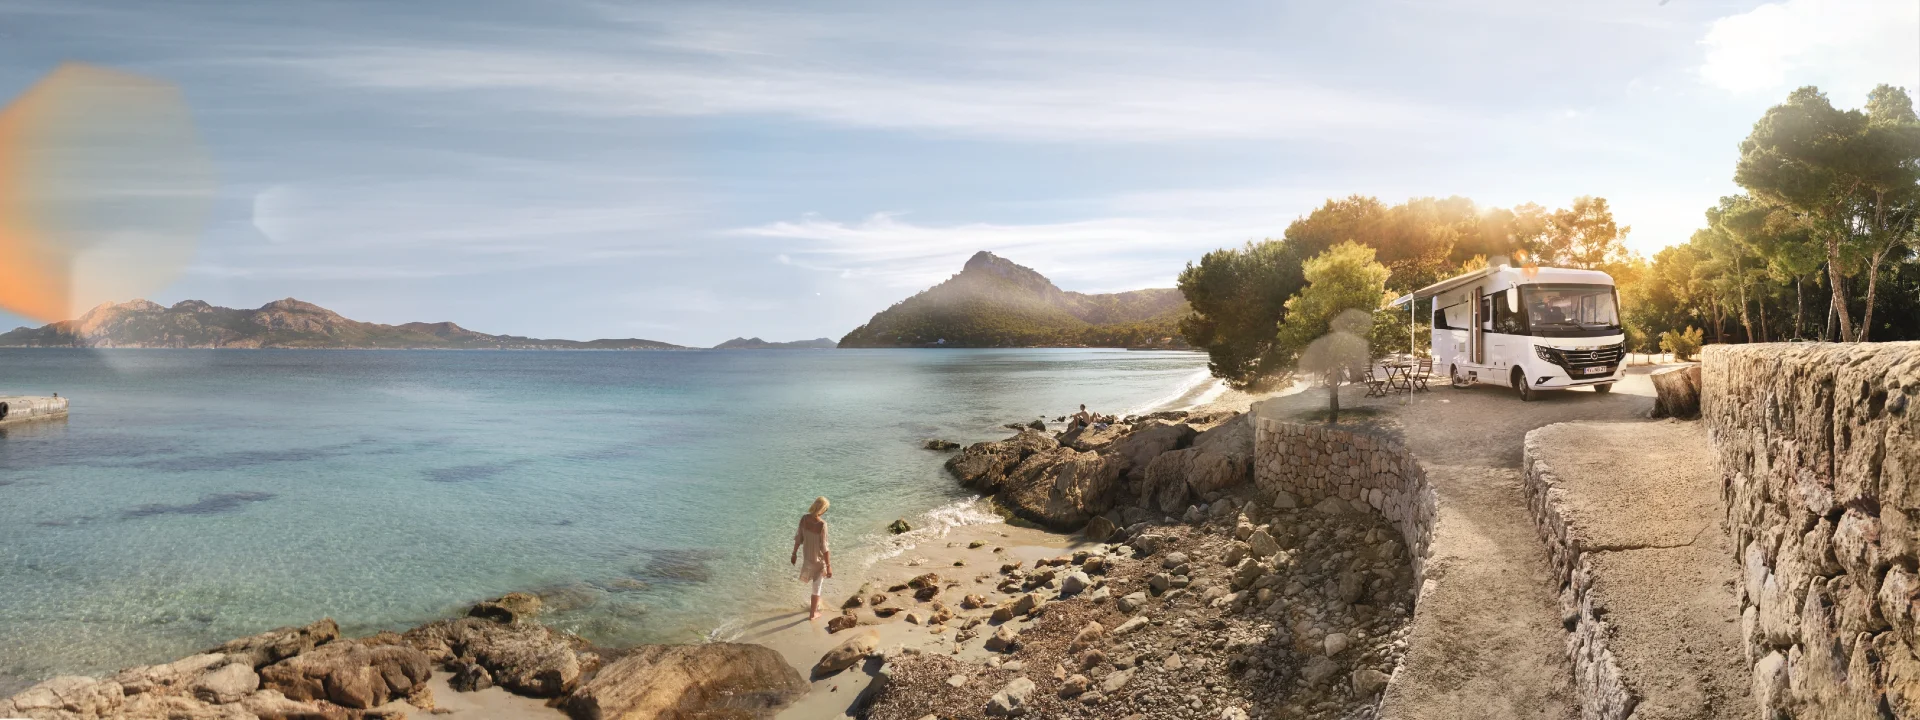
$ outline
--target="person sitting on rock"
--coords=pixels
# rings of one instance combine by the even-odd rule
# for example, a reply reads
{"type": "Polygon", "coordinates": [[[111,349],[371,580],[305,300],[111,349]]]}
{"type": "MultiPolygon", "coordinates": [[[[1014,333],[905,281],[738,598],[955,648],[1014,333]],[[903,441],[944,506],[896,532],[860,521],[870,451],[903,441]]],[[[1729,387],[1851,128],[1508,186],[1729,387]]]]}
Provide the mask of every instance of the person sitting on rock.
{"type": "Polygon", "coordinates": [[[818,497],[812,504],[807,514],[800,519],[789,564],[798,564],[801,558],[800,552],[805,549],[805,563],[801,565],[801,582],[811,583],[811,595],[809,620],[817,620],[820,616],[819,605],[825,579],[833,577],[827,538],[827,528],[822,516],[830,504],[826,497],[818,497]]]}
{"type": "Polygon", "coordinates": [[[1080,404],[1078,412],[1071,416],[1068,429],[1069,430],[1090,425],[1094,422],[1097,416],[1088,411],[1086,405],[1080,404]]]}

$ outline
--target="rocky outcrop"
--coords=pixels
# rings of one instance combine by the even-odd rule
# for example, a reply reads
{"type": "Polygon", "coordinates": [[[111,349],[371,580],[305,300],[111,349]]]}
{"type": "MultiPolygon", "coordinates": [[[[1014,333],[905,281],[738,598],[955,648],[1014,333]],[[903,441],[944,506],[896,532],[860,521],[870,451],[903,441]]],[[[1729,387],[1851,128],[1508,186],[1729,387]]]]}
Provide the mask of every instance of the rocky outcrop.
{"type": "Polygon", "coordinates": [[[408,631],[401,637],[407,645],[423,652],[430,660],[444,663],[457,660],[473,663],[487,670],[492,682],[515,693],[532,697],[558,697],[572,690],[584,675],[599,667],[600,657],[585,640],[573,635],[535,624],[510,624],[471,617],[432,623],[408,631]]]}
{"type": "Polygon", "coordinates": [[[284,627],[247,637],[234,640],[207,651],[211,654],[229,655],[244,659],[253,667],[257,669],[299,654],[320,645],[331,642],[339,637],[339,628],[332,619],[326,618],[303,627],[284,627]]]}
{"type": "Polygon", "coordinates": [[[810,689],[797,672],[776,652],[763,646],[731,643],[713,643],[698,645],[659,645],[642,647],[609,664],[565,699],[561,706],[576,720],[647,720],[676,717],[769,718],[810,689]]]}
{"type": "Polygon", "coordinates": [[[1191,498],[1201,497],[1247,483],[1253,476],[1253,429],[1249,416],[1242,414],[1194,436],[1190,447],[1162,452],[1149,462],[1139,485],[1139,504],[1170,514],[1177,513],[1187,507],[1191,498]]]}
{"type": "Polygon", "coordinates": [[[1082,452],[1066,447],[1060,447],[1031,455],[1008,474],[999,497],[1001,503],[1022,517],[1060,530],[1074,530],[1112,506],[1114,494],[1118,488],[1119,466],[1111,457],[1094,452],[1082,452]]]}
{"type": "Polygon", "coordinates": [[[1044,432],[1024,430],[1007,440],[975,443],[947,461],[945,467],[966,487],[990,494],[998,491],[1008,472],[1034,453],[1047,451],[1058,447],[1058,443],[1044,432]]]}
{"type": "Polygon", "coordinates": [[[367,645],[349,640],[329,643],[278,662],[260,670],[259,682],[294,701],[324,700],[345,708],[368,709],[406,698],[422,688],[432,672],[428,657],[416,648],[393,645],[367,645]]]}
{"type": "Polygon", "coordinates": [[[1143,478],[1148,465],[1163,453],[1189,446],[1197,433],[1191,426],[1183,423],[1171,423],[1157,420],[1135,425],[1126,436],[1112,443],[1109,453],[1114,456],[1123,475],[1130,481],[1137,481],[1143,478]]]}

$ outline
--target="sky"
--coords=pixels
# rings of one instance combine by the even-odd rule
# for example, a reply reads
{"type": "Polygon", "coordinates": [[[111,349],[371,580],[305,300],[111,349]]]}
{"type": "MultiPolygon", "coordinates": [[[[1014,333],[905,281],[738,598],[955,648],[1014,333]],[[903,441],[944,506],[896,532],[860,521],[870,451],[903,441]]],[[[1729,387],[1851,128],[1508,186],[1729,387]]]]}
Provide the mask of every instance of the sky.
{"type": "MultiPolygon", "coordinates": [[[[1349,2],[653,2],[457,0],[197,1],[0,0],[0,96],[15,96],[65,61],[82,61],[177,84],[213,167],[212,199],[196,249],[177,278],[144,294],[163,305],[189,298],[240,308],[295,296],[363,321],[451,321],[484,332],[559,338],[639,337],[704,347],[739,335],[778,340],[841,336],[880,310],[957,272],[970,254],[985,249],[1040,271],[1065,289],[1096,293],[1172,285],[1181,267],[1210,250],[1281,235],[1288,223],[1334,196],[1467,196],[1484,206],[1564,206],[1581,194],[1607,197],[1641,253],[1684,240],[1731,182],[1738,144],[1761,114],[1797,86],[1818,85],[1841,107],[1859,107],[1876,83],[1920,87],[1920,2],[1913,0],[1714,1],[1360,0],[1349,2]]],[[[0,312],[0,328],[37,323],[0,312]]]]}

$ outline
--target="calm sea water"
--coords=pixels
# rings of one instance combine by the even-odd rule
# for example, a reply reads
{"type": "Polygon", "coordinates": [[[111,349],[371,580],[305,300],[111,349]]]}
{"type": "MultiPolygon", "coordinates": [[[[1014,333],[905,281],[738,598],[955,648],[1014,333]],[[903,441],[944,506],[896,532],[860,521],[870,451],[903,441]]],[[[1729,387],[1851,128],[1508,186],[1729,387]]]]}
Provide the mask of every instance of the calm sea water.
{"type": "Polygon", "coordinates": [[[885,551],[884,524],[901,515],[922,526],[987,521],[919,442],[932,436],[968,442],[1003,436],[1002,423],[1068,413],[1077,402],[1108,412],[1140,411],[1175,401],[1205,382],[1204,357],[1197,354],[1084,350],[576,352],[0,350],[0,394],[59,394],[71,398],[70,420],[9,428],[0,435],[0,695],[56,673],[101,673],[126,665],[167,660],[232,637],[332,615],[354,634],[403,627],[445,616],[478,599],[516,590],[547,589],[563,610],[551,621],[607,643],[696,640],[771,597],[803,597],[786,559],[794,521],[817,494],[831,497],[835,547],[843,563],[885,551]]]}

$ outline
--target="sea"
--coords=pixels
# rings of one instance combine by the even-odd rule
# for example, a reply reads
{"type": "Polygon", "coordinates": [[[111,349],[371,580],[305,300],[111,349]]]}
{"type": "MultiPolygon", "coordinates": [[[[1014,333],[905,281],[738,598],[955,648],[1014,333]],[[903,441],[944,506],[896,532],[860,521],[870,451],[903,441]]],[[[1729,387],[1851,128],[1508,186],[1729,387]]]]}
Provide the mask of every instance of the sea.
{"type": "Polygon", "coordinates": [[[1082,403],[1100,413],[1131,414],[1194,403],[1213,387],[1202,354],[1089,349],[680,351],[401,351],[0,349],[0,395],[57,393],[70,399],[69,419],[0,428],[0,697],[57,674],[103,674],[127,666],[172,660],[231,638],[332,616],[349,635],[400,629],[456,614],[475,601],[513,591],[541,591],[554,612],[543,619],[609,646],[722,638],[751,608],[805,599],[787,557],[797,519],[816,496],[828,496],[836,564],[867,563],[958,525],[1001,521],[942,470],[947,454],[922,448],[929,437],[967,443],[1005,437],[1004,424],[1063,416],[1082,403]],[[918,528],[902,539],[883,529],[898,517],[918,528]]]}

